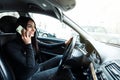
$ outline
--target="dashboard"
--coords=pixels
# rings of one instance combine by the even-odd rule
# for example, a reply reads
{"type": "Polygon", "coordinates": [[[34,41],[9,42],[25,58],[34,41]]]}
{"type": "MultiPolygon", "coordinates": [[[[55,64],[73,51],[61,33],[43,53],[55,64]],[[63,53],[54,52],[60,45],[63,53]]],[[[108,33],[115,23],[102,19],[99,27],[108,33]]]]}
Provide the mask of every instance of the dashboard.
{"type": "Polygon", "coordinates": [[[109,61],[103,62],[102,63],[102,59],[98,52],[97,52],[93,47],[91,52],[90,54],[87,50],[83,50],[82,54],[83,52],[87,54],[89,53],[88,59],[89,58],[93,65],[93,67],[92,69],[91,67],[91,74],[92,72],[93,71],[94,71],[95,74],[92,75],[93,79],[92,80],[120,80],[120,59],[113,59],[109,61]],[[93,69],[94,68],[94,70],[92,70],[93,69]],[[95,78],[96,75],[96,79],[95,78]]]}
{"type": "Polygon", "coordinates": [[[98,80],[120,80],[120,60],[111,60],[113,61],[109,61],[104,63],[97,69],[96,68],[96,73],[98,80]]]}

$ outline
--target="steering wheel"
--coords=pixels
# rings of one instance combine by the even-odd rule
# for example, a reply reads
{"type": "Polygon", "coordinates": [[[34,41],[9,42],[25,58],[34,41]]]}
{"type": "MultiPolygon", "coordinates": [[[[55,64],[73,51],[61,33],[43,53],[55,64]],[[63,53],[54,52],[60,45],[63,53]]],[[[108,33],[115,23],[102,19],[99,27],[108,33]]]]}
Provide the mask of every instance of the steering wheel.
{"type": "Polygon", "coordinates": [[[66,48],[63,54],[63,56],[61,60],[60,59],[59,69],[60,69],[64,68],[64,64],[71,56],[73,50],[76,42],[76,38],[74,37],[73,37],[68,45],[67,47],[66,45],[66,48]]]}

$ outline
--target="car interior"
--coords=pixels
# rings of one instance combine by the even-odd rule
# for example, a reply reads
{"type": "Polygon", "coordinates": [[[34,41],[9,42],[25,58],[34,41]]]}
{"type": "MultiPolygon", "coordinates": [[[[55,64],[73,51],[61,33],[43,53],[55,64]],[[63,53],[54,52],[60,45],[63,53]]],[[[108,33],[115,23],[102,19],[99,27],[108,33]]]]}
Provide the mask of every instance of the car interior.
{"type": "MultiPolygon", "coordinates": [[[[68,10],[72,8],[75,4],[74,0],[69,2],[71,4],[63,4],[64,1],[63,0],[61,1],[59,0],[59,4],[58,2],[54,0],[55,1],[51,0],[48,1],[44,0],[38,0],[40,1],[34,0],[11,0],[7,1],[9,0],[5,0],[0,3],[0,8],[1,12],[12,11],[16,11],[18,12],[20,16],[29,16],[27,12],[39,12],[43,14],[49,15],[53,17],[56,17],[57,18],[60,13],[58,13],[58,8],[53,7],[56,6],[60,6],[58,7],[64,10],[68,10]],[[51,4],[57,4],[53,6],[51,4]],[[63,6],[60,5],[62,4],[63,6]],[[72,6],[70,5],[73,4],[72,6]],[[55,10],[57,11],[54,11],[55,10]]],[[[14,73],[11,67],[6,58],[9,58],[7,57],[6,57],[4,49],[4,45],[8,42],[12,40],[16,37],[15,30],[16,32],[16,27],[15,27],[17,19],[16,17],[8,15],[1,17],[0,20],[0,80],[16,80],[15,77],[14,73]]],[[[52,49],[49,51],[45,51],[48,49],[42,49],[41,53],[45,53],[49,56],[45,57],[47,56],[43,54],[43,59],[41,60],[45,61],[45,60],[57,55],[64,51],[64,50],[63,46],[58,49],[53,49],[52,51],[52,49]],[[53,52],[57,54],[52,54],[53,52]]],[[[52,40],[50,41],[43,39],[39,39],[48,43],[51,43],[52,40]]],[[[56,42],[60,42],[62,41],[55,40],[52,41],[56,42]]],[[[61,40],[63,41],[65,40],[61,40]]]]}
{"type": "MultiPolygon", "coordinates": [[[[60,47],[55,49],[53,48],[54,49],[49,49],[42,47],[41,50],[41,54],[42,58],[41,58],[43,62],[48,59],[52,58],[52,57],[57,55],[61,55],[61,53],[64,53],[64,55],[61,61],[63,62],[60,63],[60,67],[59,67],[60,69],[64,67],[63,66],[64,64],[69,65],[73,67],[72,71],[74,72],[72,73],[76,73],[75,75],[77,79],[78,80],[79,80],[79,78],[85,80],[86,80],[86,77],[88,76],[92,76],[88,74],[86,75],[83,75],[83,72],[90,73],[91,73],[88,66],[90,63],[90,61],[84,56],[82,55],[84,54],[80,53],[81,56],[79,58],[70,60],[67,61],[67,58],[71,56],[69,56],[68,57],[68,52],[69,54],[70,55],[71,54],[73,49],[75,45],[75,41],[77,40],[73,40],[73,41],[67,48],[66,50],[65,46],[60,46],[60,47]],[[84,62],[86,63],[85,66],[84,65],[85,64],[80,63],[79,65],[79,61],[83,61],[82,60],[80,60],[84,58],[85,60],[84,62]],[[78,75],[82,75],[84,77],[80,78],[80,76],[78,75]],[[85,67],[83,68],[80,68],[81,66],[82,65],[85,67]],[[75,64],[74,65],[74,66],[71,65],[75,64]],[[52,54],[55,53],[57,54],[52,54]],[[65,62],[66,61],[68,62],[65,62]]],[[[5,54],[4,47],[5,49],[4,45],[8,43],[7,42],[11,41],[11,40],[15,39],[16,35],[15,32],[16,28],[14,27],[12,26],[14,26],[17,19],[17,18],[9,16],[5,16],[0,19],[4,22],[1,22],[1,26],[0,26],[2,33],[1,31],[0,38],[0,47],[1,51],[0,58],[0,65],[1,63],[0,70],[1,68],[0,73],[0,80],[16,80],[15,77],[14,73],[10,65],[8,59],[9,61],[9,57],[6,55],[5,54]],[[11,28],[12,27],[14,28],[11,28]]],[[[63,40],[57,40],[53,39],[53,40],[51,39],[49,40],[45,38],[38,38],[38,40],[43,41],[47,43],[54,43],[52,42],[57,43],[65,41],[63,40]]],[[[76,51],[79,53],[77,50],[76,51]]]]}
{"type": "MultiPolygon", "coordinates": [[[[72,41],[71,42],[67,47],[63,46],[61,46],[55,49],[53,48],[49,49],[45,48],[44,47],[40,48],[41,52],[41,58],[43,62],[57,55],[63,55],[63,57],[61,60],[59,67],[59,69],[64,68],[70,68],[73,74],[74,78],[74,80],[120,80],[120,74],[119,76],[120,70],[119,62],[120,64],[119,56],[114,58],[116,59],[114,60],[109,61],[109,58],[107,58],[104,56],[102,56],[106,53],[112,53],[111,52],[115,54],[114,52],[120,51],[117,47],[117,50],[116,48],[106,46],[102,47],[103,43],[99,43],[94,40],[80,28],[80,29],[76,27],[79,27],[76,23],[69,18],[63,14],[63,11],[68,11],[74,8],[76,4],[76,1],[74,0],[2,0],[4,1],[0,1],[0,14],[1,14],[5,12],[9,13],[10,12],[16,12],[20,15],[19,16],[33,17],[28,13],[38,13],[46,15],[54,18],[58,20],[62,23],[64,23],[69,26],[78,33],[77,37],[73,37],[72,41]],[[107,48],[105,47],[108,47],[108,48],[107,52],[105,52],[103,51],[107,48]],[[112,49],[116,49],[115,51],[112,49]],[[77,57],[76,55],[77,53],[77,57]]],[[[18,17],[9,15],[5,15],[1,17],[0,18],[0,80],[16,80],[16,77],[11,66],[8,61],[9,57],[7,55],[6,57],[5,49],[5,45],[10,41],[16,38],[16,27],[15,27],[18,17]]],[[[52,44],[53,43],[58,43],[66,41],[65,39],[51,38],[47,37],[38,37],[37,39],[46,43],[52,44]]]]}
{"type": "MultiPolygon", "coordinates": [[[[5,16],[1,18],[2,22],[0,24],[1,24],[0,26],[1,30],[0,39],[0,51],[1,49],[0,56],[0,65],[1,63],[0,70],[1,68],[0,72],[1,70],[0,75],[0,80],[15,80],[14,71],[13,73],[11,66],[10,68],[10,64],[9,64],[7,59],[5,59],[9,57],[6,57],[4,49],[4,45],[8,43],[7,42],[11,41],[11,40],[15,39],[16,35],[15,31],[16,31],[15,25],[17,18],[10,16],[5,16]],[[12,27],[14,28],[11,28],[12,27]]],[[[64,46],[61,47],[57,49],[47,49],[43,47],[44,48],[41,48],[42,61],[44,61],[51,58],[52,57],[57,55],[61,53],[63,53],[64,49],[64,46]],[[52,54],[55,53],[57,54],[52,54]]],[[[37,39],[43,41],[47,43],[55,42],[54,39],[52,42],[52,40],[50,41],[46,40],[44,38],[40,39],[37,39]]],[[[61,42],[63,41],[58,41],[61,42]]]]}

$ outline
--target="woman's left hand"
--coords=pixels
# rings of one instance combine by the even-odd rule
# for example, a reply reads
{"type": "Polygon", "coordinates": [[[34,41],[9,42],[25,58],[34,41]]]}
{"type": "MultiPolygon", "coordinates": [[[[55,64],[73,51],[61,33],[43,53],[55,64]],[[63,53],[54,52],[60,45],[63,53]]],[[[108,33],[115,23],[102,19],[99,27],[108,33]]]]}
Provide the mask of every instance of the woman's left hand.
{"type": "Polygon", "coordinates": [[[70,44],[70,43],[73,38],[72,36],[69,40],[65,41],[66,46],[70,44]]]}

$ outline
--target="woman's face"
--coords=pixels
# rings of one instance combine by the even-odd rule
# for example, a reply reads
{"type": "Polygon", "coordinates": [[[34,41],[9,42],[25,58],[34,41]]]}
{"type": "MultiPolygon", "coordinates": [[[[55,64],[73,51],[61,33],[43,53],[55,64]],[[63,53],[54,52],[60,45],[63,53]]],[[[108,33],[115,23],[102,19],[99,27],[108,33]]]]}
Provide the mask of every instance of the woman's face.
{"type": "Polygon", "coordinates": [[[29,34],[30,35],[32,36],[30,37],[34,37],[35,30],[36,31],[34,22],[31,20],[29,20],[27,24],[27,25],[26,29],[29,34]]]}

